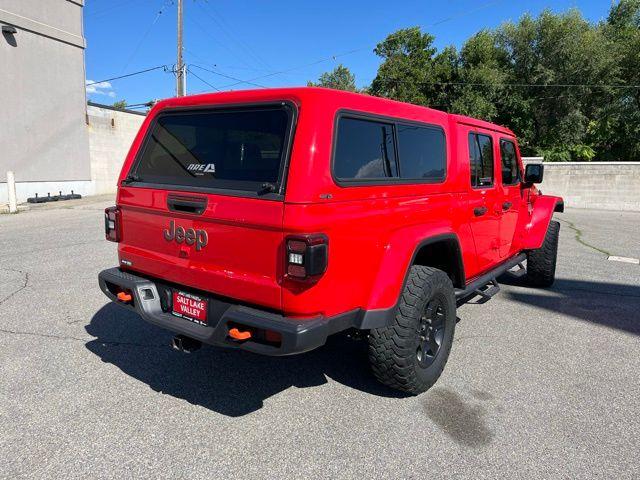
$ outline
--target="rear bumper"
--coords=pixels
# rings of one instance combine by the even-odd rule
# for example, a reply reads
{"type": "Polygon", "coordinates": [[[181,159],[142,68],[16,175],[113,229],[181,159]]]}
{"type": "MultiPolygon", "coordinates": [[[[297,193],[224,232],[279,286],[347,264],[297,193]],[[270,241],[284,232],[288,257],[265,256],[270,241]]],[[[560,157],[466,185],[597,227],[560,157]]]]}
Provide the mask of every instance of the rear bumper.
{"type": "Polygon", "coordinates": [[[324,344],[329,335],[356,326],[361,318],[360,311],[356,310],[334,317],[317,317],[303,320],[285,317],[274,313],[231,303],[211,297],[207,297],[209,304],[207,325],[202,325],[171,315],[170,296],[165,294],[167,287],[152,280],[123,271],[117,267],[101,271],[98,278],[100,287],[107,297],[123,307],[136,312],[148,322],[207,344],[241,349],[261,354],[277,356],[296,354],[314,349],[324,344]],[[228,338],[231,325],[237,325],[280,333],[281,341],[279,345],[264,343],[252,339],[240,342],[228,338]],[[117,292],[125,289],[132,292],[132,303],[123,303],[117,299],[117,292]]]}

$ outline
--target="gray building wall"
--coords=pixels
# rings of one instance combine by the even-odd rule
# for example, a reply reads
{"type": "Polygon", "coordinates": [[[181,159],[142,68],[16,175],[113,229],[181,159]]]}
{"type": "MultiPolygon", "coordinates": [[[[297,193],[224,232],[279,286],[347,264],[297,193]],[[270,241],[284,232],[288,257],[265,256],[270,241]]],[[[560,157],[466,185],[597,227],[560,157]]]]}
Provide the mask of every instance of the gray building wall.
{"type": "MultiPolygon", "coordinates": [[[[73,191],[84,196],[115,193],[117,188],[117,180],[125,158],[140,127],[145,118],[145,114],[137,112],[117,110],[109,106],[94,104],[89,104],[86,108],[86,122],[83,126],[88,137],[89,165],[89,178],[85,180],[39,181],[16,182],[17,202],[22,203],[37,193],[41,196],[45,196],[50,192],[53,196],[60,190],[66,193],[73,191]]],[[[6,183],[0,183],[0,204],[5,203],[7,198],[6,183]]]]}
{"type": "Polygon", "coordinates": [[[13,25],[17,30],[16,35],[3,34],[0,40],[0,63],[2,70],[0,77],[0,102],[3,120],[0,130],[0,183],[5,181],[6,170],[14,170],[19,192],[21,182],[89,181],[91,175],[85,111],[86,105],[82,11],[84,0],[0,0],[0,25],[13,25]]]}

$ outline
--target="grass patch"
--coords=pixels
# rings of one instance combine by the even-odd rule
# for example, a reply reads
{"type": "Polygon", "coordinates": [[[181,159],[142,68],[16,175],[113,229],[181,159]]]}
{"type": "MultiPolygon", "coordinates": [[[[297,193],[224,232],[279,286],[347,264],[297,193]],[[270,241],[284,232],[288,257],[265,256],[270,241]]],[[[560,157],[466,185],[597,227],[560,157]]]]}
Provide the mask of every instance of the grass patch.
{"type": "Polygon", "coordinates": [[[613,255],[611,253],[605,250],[595,246],[588,243],[582,239],[583,232],[578,228],[571,222],[567,220],[562,219],[560,221],[566,224],[571,229],[575,232],[575,239],[581,244],[587,247],[605,255],[609,256],[613,255]]]}

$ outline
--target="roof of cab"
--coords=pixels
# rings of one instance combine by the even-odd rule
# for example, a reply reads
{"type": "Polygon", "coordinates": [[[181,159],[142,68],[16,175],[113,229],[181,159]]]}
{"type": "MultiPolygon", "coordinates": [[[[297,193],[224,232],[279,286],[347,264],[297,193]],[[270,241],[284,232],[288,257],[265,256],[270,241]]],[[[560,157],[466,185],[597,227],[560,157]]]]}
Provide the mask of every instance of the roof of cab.
{"type": "Polygon", "coordinates": [[[458,123],[473,126],[490,130],[505,134],[510,136],[515,137],[515,134],[507,127],[489,122],[479,119],[462,115],[454,114],[449,114],[450,117],[454,119],[458,123]]]}
{"type": "Polygon", "coordinates": [[[302,103],[308,100],[330,99],[334,102],[344,102],[344,108],[356,108],[370,105],[380,111],[386,107],[395,112],[402,111],[417,116],[427,113],[439,115],[447,115],[456,122],[503,133],[515,137],[514,133],[509,128],[478,119],[461,115],[451,114],[436,109],[369,95],[319,87],[293,87],[289,88],[276,88],[241,90],[201,94],[170,98],[159,101],[149,113],[155,113],[159,110],[170,108],[193,107],[209,105],[219,103],[243,103],[284,100],[296,100],[302,103]]]}

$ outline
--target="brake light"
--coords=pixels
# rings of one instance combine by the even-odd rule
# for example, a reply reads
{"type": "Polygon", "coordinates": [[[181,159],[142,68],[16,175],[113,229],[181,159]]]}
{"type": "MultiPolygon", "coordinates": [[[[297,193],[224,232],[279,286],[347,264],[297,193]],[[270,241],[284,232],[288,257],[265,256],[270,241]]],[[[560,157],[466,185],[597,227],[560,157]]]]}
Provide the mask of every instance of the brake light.
{"type": "Polygon", "coordinates": [[[117,242],[121,241],[121,212],[119,207],[113,206],[105,209],[105,238],[110,241],[117,242]]]}
{"type": "Polygon", "coordinates": [[[286,238],[286,261],[285,269],[287,276],[296,279],[306,279],[316,277],[323,274],[326,270],[328,263],[328,237],[323,234],[309,234],[307,235],[300,235],[290,236],[286,238]]]}

